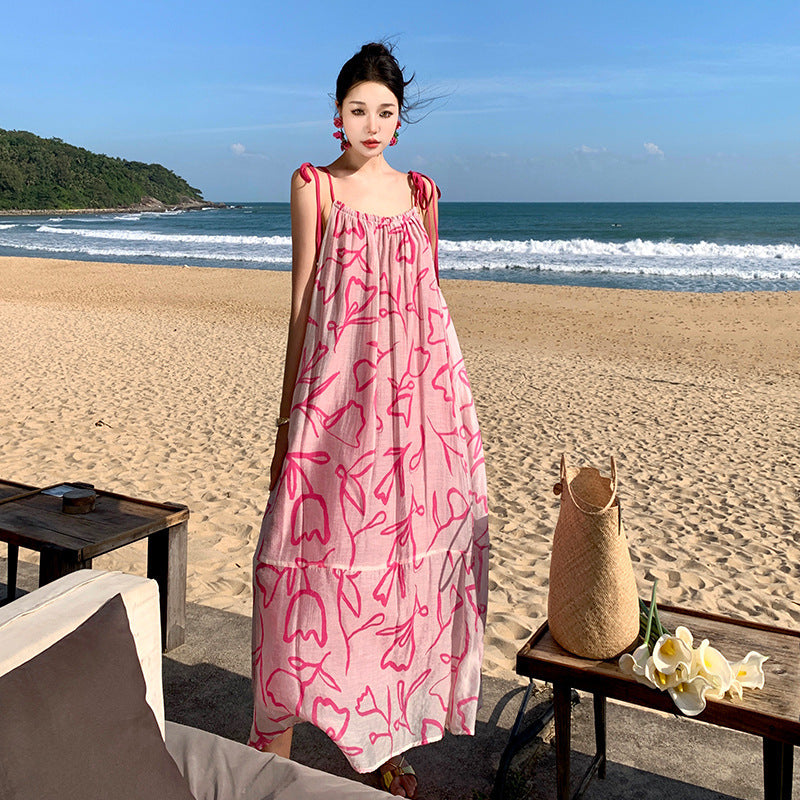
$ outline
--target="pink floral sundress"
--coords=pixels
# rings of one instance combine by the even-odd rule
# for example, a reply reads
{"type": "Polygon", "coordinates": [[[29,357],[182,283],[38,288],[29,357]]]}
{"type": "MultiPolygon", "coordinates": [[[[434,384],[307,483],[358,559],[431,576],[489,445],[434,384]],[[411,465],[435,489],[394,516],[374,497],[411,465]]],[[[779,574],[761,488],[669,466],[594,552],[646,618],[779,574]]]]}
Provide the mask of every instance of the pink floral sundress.
{"type": "MultiPolygon", "coordinates": [[[[253,678],[254,718],[249,744],[260,748],[293,724],[307,720],[326,732],[358,772],[370,771],[413,746],[441,739],[446,729],[457,734],[473,734],[479,698],[487,590],[488,539],[486,482],[481,438],[463,358],[436,273],[435,254],[417,206],[425,206],[426,179],[411,172],[417,205],[405,213],[385,218],[357,211],[334,199],[324,236],[320,228],[313,296],[289,424],[289,448],[278,483],[269,498],[254,559],[253,678]]],[[[300,174],[316,183],[319,198],[320,172],[305,164],[300,174]]]]}

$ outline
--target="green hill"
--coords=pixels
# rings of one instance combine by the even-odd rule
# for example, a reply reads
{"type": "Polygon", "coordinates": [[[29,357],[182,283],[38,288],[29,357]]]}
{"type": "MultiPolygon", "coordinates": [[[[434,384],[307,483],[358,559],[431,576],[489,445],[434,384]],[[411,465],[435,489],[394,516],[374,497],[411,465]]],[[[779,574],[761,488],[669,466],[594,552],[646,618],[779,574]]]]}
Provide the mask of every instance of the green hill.
{"type": "Polygon", "coordinates": [[[213,204],[203,201],[201,192],[162,165],[130,161],[98,154],[66,143],[57,138],[45,139],[28,132],[0,130],[0,210],[50,210],[128,208],[143,205],[149,208],[168,206],[200,207],[213,204]]]}

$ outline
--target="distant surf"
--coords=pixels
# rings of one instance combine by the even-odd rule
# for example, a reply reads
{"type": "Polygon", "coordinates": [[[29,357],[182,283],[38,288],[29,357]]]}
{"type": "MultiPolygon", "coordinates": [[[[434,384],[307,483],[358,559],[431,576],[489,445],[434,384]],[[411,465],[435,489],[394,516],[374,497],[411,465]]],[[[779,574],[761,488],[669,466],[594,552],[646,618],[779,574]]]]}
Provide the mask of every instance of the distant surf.
{"type": "MultiPolygon", "coordinates": [[[[800,203],[710,203],[614,204],[592,203],[559,204],[537,203],[442,203],[440,217],[440,268],[442,276],[520,282],[695,291],[752,290],[800,290],[800,203]]],[[[292,266],[289,210],[287,204],[251,203],[233,207],[196,212],[113,214],[6,218],[0,225],[0,254],[100,260],[288,270],[292,266]]]]}

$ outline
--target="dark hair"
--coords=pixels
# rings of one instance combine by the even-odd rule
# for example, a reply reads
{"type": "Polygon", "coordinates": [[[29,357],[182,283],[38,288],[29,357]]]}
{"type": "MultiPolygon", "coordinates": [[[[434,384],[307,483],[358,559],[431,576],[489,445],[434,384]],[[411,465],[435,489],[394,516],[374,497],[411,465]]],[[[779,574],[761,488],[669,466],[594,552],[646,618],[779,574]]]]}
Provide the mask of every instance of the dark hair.
{"type": "Polygon", "coordinates": [[[391,45],[372,42],[363,45],[360,50],[343,65],[336,81],[336,101],[339,107],[352,87],[361,82],[376,82],[384,85],[394,94],[398,101],[400,115],[404,117],[410,106],[405,100],[405,89],[412,81],[414,77],[406,81],[401,67],[393,54],[391,45]]]}

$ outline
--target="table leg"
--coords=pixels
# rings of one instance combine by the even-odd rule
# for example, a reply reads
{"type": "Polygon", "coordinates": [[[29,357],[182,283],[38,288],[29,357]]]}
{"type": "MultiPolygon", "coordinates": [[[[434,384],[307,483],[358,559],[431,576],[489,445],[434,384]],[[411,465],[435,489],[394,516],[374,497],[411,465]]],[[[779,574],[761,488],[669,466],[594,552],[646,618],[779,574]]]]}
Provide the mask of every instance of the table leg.
{"type": "Polygon", "coordinates": [[[40,553],[39,578],[39,587],[78,570],[91,568],[92,559],[81,560],[76,552],[64,550],[45,548],[40,553]]]}
{"type": "Polygon", "coordinates": [[[606,769],[606,699],[604,695],[593,694],[594,723],[595,733],[596,752],[582,778],[572,798],[574,800],[581,798],[588,787],[595,774],[604,780],[606,769]]]}
{"type": "Polygon", "coordinates": [[[4,605],[13,601],[16,597],[18,562],[19,546],[12,544],[8,544],[7,557],[7,578],[6,582],[7,588],[6,596],[0,605],[4,605]]]}
{"type": "Polygon", "coordinates": [[[603,695],[593,694],[595,738],[596,746],[597,774],[600,779],[606,778],[606,699],[603,695]]]}
{"type": "Polygon", "coordinates": [[[161,608],[162,644],[164,650],[168,651],[184,643],[186,622],[186,591],[188,522],[184,521],[164,530],[151,534],[148,539],[147,576],[157,581],[159,587],[161,608]]]}
{"type": "Polygon", "coordinates": [[[557,800],[570,800],[570,761],[571,739],[571,705],[570,701],[571,687],[565,681],[554,681],[553,687],[555,731],[556,768],[557,776],[557,800]]]}
{"type": "Polygon", "coordinates": [[[763,743],[764,794],[765,800],[791,800],[793,784],[793,745],[769,739],[764,736],[763,743]]]}

